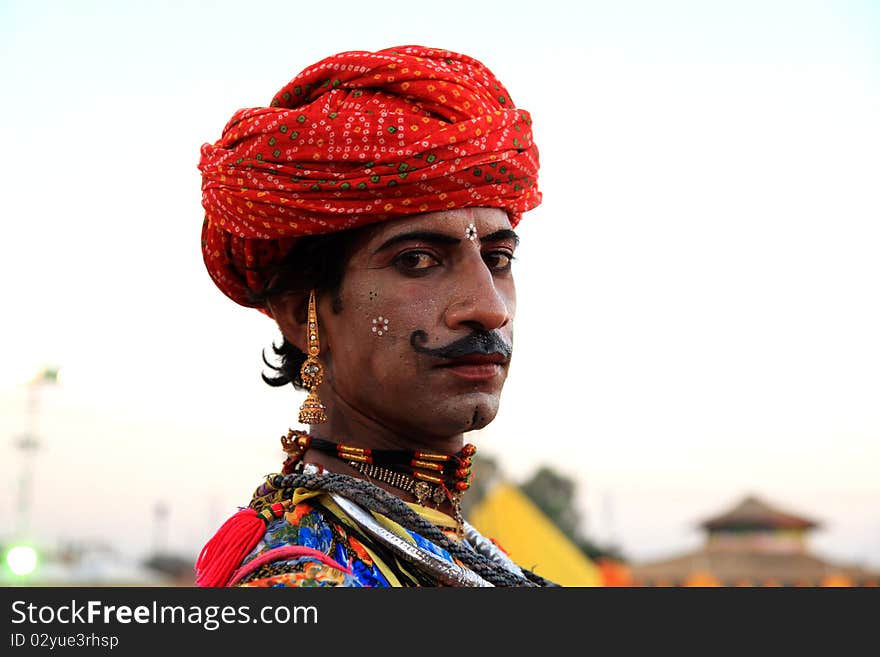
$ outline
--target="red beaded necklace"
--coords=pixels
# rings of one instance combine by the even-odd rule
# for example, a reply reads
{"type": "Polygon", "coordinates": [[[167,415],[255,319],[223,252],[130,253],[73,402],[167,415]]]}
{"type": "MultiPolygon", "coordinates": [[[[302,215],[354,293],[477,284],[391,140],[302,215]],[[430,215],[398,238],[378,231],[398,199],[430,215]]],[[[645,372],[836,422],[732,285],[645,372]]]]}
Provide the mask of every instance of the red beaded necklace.
{"type": "Polygon", "coordinates": [[[472,458],[476,451],[475,445],[467,444],[456,454],[447,454],[414,450],[390,450],[359,447],[344,443],[326,440],[301,431],[290,430],[281,440],[282,447],[288,456],[284,463],[282,473],[288,474],[296,469],[310,448],[340,459],[370,479],[374,479],[415,496],[419,505],[426,506],[432,502],[435,509],[447,499],[452,504],[453,513],[460,530],[464,527],[461,512],[461,494],[470,487],[472,458]]]}

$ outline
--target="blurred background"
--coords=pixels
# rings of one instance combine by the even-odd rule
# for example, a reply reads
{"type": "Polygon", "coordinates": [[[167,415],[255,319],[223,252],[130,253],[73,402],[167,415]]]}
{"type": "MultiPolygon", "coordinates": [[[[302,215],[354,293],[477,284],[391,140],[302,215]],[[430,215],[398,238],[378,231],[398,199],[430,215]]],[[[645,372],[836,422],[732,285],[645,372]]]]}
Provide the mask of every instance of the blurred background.
{"type": "Polygon", "coordinates": [[[235,109],[262,105],[303,68],[334,52],[418,44],[464,52],[485,62],[507,86],[515,103],[531,112],[542,161],[543,205],[524,216],[516,272],[519,296],[515,355],[498,418],[474,436],[485,477],[469,508],[486,526],[514,505],[534,505],[559,531],[553,541],[575,545],[588,575],[558,575],[570,583],[780,582],[775,573],[723,577],[706,565],[713,548],[800,555],[837,583],[873,583],[880,566],[880,257],[880,5],[875,2],[696,1],[367,3],[342,0],[332,3],[189,1],[147,2],[0,0],[0,181],[3,196],[0,347],[0,570],[3,584],[189,584],[199,548],[282,460],[278,438],[295,425],[300,396],[292,389],[271,389],[261,381],[261,352],[280,336],[270,319],[230,302],[213,286],[201,262],[199,147],[216,140],[235,109]],[[596,568],[613,561],[620,568],[600,581],[596,568]]]}

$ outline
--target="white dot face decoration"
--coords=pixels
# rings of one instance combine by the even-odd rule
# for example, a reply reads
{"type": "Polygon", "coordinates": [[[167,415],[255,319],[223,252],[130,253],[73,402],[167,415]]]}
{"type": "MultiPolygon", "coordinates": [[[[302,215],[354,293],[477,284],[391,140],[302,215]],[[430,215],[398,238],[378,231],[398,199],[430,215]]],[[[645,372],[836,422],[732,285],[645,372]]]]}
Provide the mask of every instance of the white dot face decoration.
{"type": "Polygon", "coordinates": [[[477,238],[477,230],[475,224],[470,223],[466,229],[465,233],[465,237],[470,240],[473,241],[477,238]]]}
{"type": "Polygon", "coordinates": [[[384,336],[382,335],[388,331],[389,324],[389,320],[380,315],[379,317],[372,319],[372,332],[376,334],[379,337],[384,336]]]}

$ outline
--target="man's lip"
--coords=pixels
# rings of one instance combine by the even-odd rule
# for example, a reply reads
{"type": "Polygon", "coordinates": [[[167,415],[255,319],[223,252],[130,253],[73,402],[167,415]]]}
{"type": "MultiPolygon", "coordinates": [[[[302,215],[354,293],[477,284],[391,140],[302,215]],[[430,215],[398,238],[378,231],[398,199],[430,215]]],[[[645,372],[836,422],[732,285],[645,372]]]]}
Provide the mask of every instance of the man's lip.
{"type": "Polygon", "coordinates": [[[479,362],[464,358],[459,358],[440,367],[443,372],[447,372],[453,376],[462,380],[475,383],[480,382],[486,382],[494,380],[505,371],[505,367],[506,359],[502,358],[499,362],[483,359],[479,362]]]}
{"type": "Polygon", "coordinates": [[[477,365],[494,364],[503,365],[508,362],[508,358],[499,353],[494,353],[490,354],[472,354],[451,359],[446,360],[437,367],[451,367],[471,365],[477,365]]]}

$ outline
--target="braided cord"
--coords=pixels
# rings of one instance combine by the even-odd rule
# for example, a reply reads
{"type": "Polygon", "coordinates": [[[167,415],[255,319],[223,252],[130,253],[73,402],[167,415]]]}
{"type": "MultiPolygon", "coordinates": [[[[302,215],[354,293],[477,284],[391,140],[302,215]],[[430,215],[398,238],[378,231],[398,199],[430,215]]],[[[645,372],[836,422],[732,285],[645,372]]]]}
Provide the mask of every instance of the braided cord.
{"type": "Polygon", "coordinates": [[[443,548],[462,563],[496,586],[556,586],[556,584],[526,569],[522,569],[524,577],[519,576],[496,562],[462,544],[451,540],[437,527],[423,518],[400,499],[371,483],[346,475],[335,473],[304,473],[298,472],[285,475],[277,475],[270,480],[276,489],[288,489],[303,488],[341,494],[371,511],[384,515],[407,529],[418,533],[443,548]]]}

